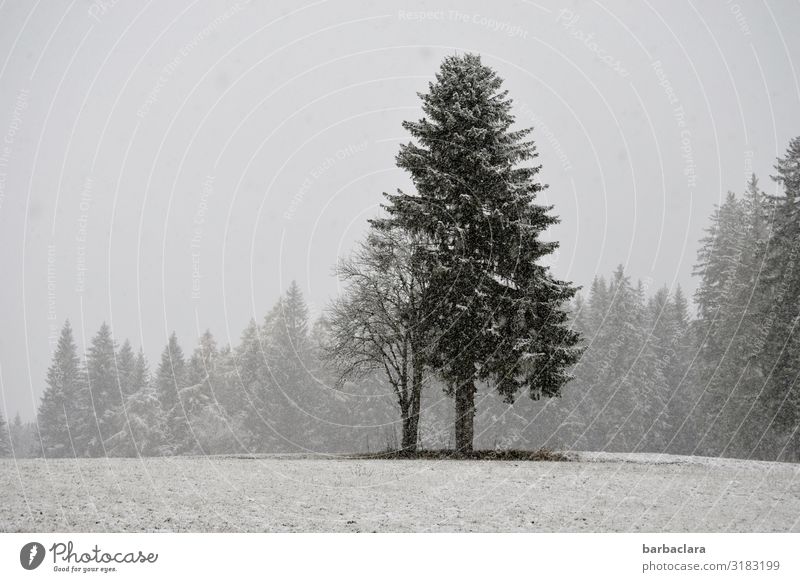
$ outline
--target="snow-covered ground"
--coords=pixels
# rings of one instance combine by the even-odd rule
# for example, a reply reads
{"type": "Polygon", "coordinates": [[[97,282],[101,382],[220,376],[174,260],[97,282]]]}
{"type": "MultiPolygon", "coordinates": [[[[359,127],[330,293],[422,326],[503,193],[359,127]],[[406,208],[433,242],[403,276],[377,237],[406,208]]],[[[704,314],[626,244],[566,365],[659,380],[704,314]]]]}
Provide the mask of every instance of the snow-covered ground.
{"type": "Polygon", "coordinates": [[[800,531],[800,465],[660,455],[578,453],[574,462],[351,460],[295,458],[199,458],[58,460],[0,460],[0,531],[567,531],[702,531],[800,531]]]}

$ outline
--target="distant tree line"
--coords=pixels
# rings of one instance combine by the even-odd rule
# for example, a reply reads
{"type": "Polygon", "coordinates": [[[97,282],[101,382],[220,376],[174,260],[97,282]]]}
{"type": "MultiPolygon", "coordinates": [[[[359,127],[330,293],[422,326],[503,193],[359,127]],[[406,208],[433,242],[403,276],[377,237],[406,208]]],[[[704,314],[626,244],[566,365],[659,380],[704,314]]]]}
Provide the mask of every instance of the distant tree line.
{"type": "Polygon", "coordinates": [[[64,326],[47,375],[47,384],[38,410],[37,421],[39,446],[33,452],[51,458],[81,456],[138,456],[231,453],[300,452],[335,452],[386,448],[392,441],[377,442],[392,430],[393,415],[382,387],[368,386],[375,393],[338,391],[330,388],[318,355],[326,327],[323,319],[310,327],[306,304],[295,282],[260,323],[252,320],[242,333],[239,345],[219,347],[210,331],[205,332],[188,358],[172,333],[154,371],[141,351],[136,354],[127,340],[118,347],[107,324],[102,325],[81,358],[68,321],[64,326]],[[386,408],[382,415],[374,410],[386,408]]]}
{"type": "MultiPolygon", "coordinates": [[[[572,372],[574,377],[561,397],[538,403],[525,398],[507,402],[484,382],[476,386],[475,444],[479,448],[540,448],[671,453],[797,461],[800,396],[797,385],[800,349],[796,327],[799,317],[800,278],[797,274],[797,227],[798,185],[783,178],[786,168],[800,167],[800,139],[796,139],[777,167],[785,195],[766,196],[753,177],[743,195],[730,194],[714,212],[700,247],[695,272],[700,282],[694,296],[696,316],[680,287],[651,289],[631,281],[621,265],[608,277],[598,277],[571,303],[570,322],[584,339],[585,351],[572,372]]],[[[141,351],[135,353],[127,340],[118,348],[107,325],[102,325],[81,358],[67,321],[54,354],[35,424],[0,419],[0,454],[49,457],[291,452],[369,452],[402,447],[404,409],[385,373],[371,365],[349,379],[325,354],[335,333],[353,333],[323,317],[311,323],[300,289],[294,282],[261,323],[250,321],[236,346],[218,347],[210,331],[204,334],[188,359],[173,333],[153,372],[141,351]]],[[[417,432],[419,445],[428,448],[454,446],[454,411],[444,383],[428,374],[419,386],[417,432]]],[[[328,316],[347,318],[356,326],[359,318],[336,303],[328,316]]],[[[379,288],[371,300],[385,299],[384,289],[379,288]]],[[[350,259],[364,267],[358,252],[350,259]]]]}

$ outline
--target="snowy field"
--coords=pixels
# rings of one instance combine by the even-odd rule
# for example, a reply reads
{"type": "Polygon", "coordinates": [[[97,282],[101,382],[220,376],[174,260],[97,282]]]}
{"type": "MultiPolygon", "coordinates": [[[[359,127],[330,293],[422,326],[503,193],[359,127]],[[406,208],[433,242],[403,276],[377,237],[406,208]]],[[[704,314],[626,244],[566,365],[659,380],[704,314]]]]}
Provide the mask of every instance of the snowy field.
{"type": "Polygon", "coordinates": [[[564,531],[568,532],[631,531],[800,532],[800,465],[655,455],[581,453],[574,462],[346,460],[277,457],[250,459],[223,457],[202,458],[45,460],[0,460],[0,531],[247,531],[345,532],[428,531],[564,531]]]}

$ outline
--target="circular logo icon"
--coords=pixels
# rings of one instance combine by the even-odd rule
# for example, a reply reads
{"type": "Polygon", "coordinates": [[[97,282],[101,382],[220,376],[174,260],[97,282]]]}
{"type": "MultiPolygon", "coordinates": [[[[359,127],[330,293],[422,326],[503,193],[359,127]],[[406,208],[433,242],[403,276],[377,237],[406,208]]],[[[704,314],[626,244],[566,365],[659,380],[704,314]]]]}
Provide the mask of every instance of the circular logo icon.
{"type": "Polygon", "coordinates": [[[41,565],[45,557],[45,549],[43,545],[37,542],[30,542],[23,546],[20,552],[20,562],[23,568],[27,570],[32,570],[41,565]]]}

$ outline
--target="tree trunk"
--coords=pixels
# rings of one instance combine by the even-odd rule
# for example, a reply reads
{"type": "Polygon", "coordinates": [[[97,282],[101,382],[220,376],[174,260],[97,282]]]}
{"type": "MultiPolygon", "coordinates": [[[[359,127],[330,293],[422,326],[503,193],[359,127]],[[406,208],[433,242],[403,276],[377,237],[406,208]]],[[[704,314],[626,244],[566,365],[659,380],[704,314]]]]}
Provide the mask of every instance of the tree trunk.
{"type": "Polygon", "coordinates": [[[416,452],[416,436],[414,428],[413,416],[406,411],[404,411],[402,417],[402,435],[401,450],[405,453],[412,453],[416,452]]]}
{"type": "Polygon", "coordinates": [[[410,405],[409,420],[408,418],[409,425],[408,429],[409,435],[409,446],[408,450],[416,453],[418,445],[420,412],[422,384],[422,374],[415,369],[412,379],[412,399],[410,405]]]}
{"type": "Polygon", "coordinates": [[[417,452],[418,442],[420,407],[420,399],[418,394],[414,396],[408,408],[402,414],[402,450],[407,453],[413,453],[417,452]]]}
{"type": "Polygon", "coordinates": [[[455,430],[456,452],[463,454],[467,454],[473,451],[474,422],[475,410],[474,398],[476,391],[475,382],[471,380],[464,383],[457,388],[455,392],[455,430]]]}

